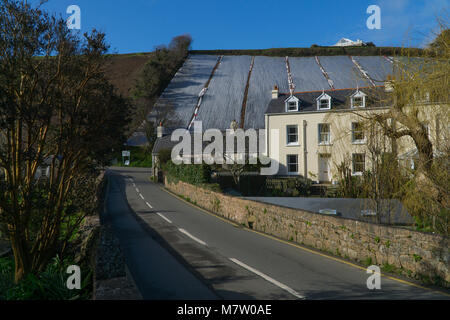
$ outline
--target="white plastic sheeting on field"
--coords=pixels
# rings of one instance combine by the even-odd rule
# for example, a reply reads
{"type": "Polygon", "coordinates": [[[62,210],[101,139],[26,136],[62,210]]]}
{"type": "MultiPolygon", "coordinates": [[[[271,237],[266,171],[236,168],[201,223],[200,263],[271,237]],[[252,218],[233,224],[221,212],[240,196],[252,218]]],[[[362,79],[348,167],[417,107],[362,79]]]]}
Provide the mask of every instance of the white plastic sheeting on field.
{"type": "Polygon", "coordinates": [[[332,81],[335,89],[351,88],[371,86],[370,82],[363,76],[348,56],[320,56],[319,59],[321,64],[325,70],[332,81]]]}
{"type": "Polygon", "coordinates": [[[245,128],[264,128],[264,114],[271,99],[271,92],[275,85],[278,85],[279,91],[284,93],[289,92],[289,88],[287,78],[286,65],[285,58],[279,57],[270,57],[256,56],[249,87],[246,112],[245,117],[245,128]]]}
{"type": "Polygon", "coordinates": [[[293,77],[293,81],[296,87],[296,92],[312,91],[317,90],[325,90],[329,89],[329,85],[326,79],[321,72],[319,67],[315,61],[315,57],[304,57],[296,58],[290,57],[289,60],[291,71],[293,77]]]}
{"type": "MultiPolygon", "coordinates": [[[[194,113],[197,113],[196,120],[202,120],[204,130],[210,128],[225,129],[229,128],[231,121],[235,120],[240,123],[243,100],[250,66],[252,60],[252,56],[224,56],[221,63],[212,78],[207,90],[203,92],[201,104],[197,111],[195,112],[200,93],[208,80],[219,57],[214,55],[190,55],[183,66],[175,76],[156,104],[162,106],[166,102],[173,106],[175,111],[173,117],[180,120],[178,126],[186,128],[194,113]]],[[[322,90],[331,88],[325,76],[329,76],[335,89],[371,86],[370,82],[362,71],[366,72],[367,76],[373,79],[376,85],[382,85],[384,81],[398,62],[390,62],[388,58],[376,56],[354,56],[355,63],[347,56],[322,56],[317,57],[326,74],[324,75],[314,57],[288,57],[292,82],[295,87],[295,92],[322,90]],[[360,71],[357,65],[361,67],[360,71]]],[[[245,115],[245,128],[265,128],[264,116],[271,98],[271,92],[276,84],[279,88],[280,93],[289,93],[289,79],[285,57],[276,57],[256,56],[249,84],[245,115]]]]}
{"type": "Polygon", "coordinates": [[[369,75],[374,81],[376,85],[383,85],[389,74],[393,75],[393,64],[389,60],[384,57],[360,56],[352,56],[364,70],[366,70],[369,75]]]}
{"type": "Polygon", "coordinates": [[[171,117],[177,122],[177,126],[182,127],[187,127],[189,121],[192,116],[195,107],[197,103],[199,93],[202,89],[207,81],[214,67],[217,62],[218,56],[206,55],[191,55],[177,73],[156,103],[156,107],[163,107],[172,106],[174,111],[171,117]]]}
{"type": "Polygon", "coordinates": [[[241,115],[241,111],[245,88],[248,76],[248,72],[251,62],[251,56],[224,56],[220,65],[216,71],[209,85],[208,90],[204,96],[203,101],[199,110],[196,120],[203,122],[203,128],[214,128],[223,130],[229,128],[232,121],[235,120],[239,123],[241,115]]]}

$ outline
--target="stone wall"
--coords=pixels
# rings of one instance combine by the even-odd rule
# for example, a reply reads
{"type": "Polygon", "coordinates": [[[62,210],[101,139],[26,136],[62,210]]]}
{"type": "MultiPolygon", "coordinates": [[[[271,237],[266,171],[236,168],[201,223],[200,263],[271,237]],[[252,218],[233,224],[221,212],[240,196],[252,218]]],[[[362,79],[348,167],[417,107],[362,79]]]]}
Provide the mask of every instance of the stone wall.
{"type": "Polygon", "coordinates": [[[406,228],[385,226],[332,216],[326,216],[316,213],[273,205],[239,198],[207,190],[179,181],[171,181],[166,178],[165,182],[166,188],[193,203],[228,219],[251,228],[286,240],[313,247],[323,251],[368,265],[374,264],[379,266],[386,271],[394,271],[407,276],[446,287],[450,287],[450,270],[449,266],[450,256],[450,239],[442,236],[410,230],[406,228]]]}

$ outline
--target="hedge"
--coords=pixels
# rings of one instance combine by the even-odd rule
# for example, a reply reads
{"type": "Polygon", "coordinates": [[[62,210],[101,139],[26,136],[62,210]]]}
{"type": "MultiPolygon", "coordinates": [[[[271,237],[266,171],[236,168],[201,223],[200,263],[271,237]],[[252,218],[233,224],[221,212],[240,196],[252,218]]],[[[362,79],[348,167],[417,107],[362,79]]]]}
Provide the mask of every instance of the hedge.
{"type": "Polygon", "coordinates": [[[168,178],[177,179],[187,183],[197,185],[199,184],[210,183],[211,179],[211,166],[204,164],[185,164],[175,165],[172,161],[168,161],[163,167],[163,169],[168,178]]]}

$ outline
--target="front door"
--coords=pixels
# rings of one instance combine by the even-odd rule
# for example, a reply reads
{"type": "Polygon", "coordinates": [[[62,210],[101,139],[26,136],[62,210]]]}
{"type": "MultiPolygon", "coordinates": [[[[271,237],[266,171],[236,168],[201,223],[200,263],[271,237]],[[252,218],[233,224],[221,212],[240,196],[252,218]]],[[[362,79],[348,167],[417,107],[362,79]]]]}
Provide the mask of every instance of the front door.
{"type": "Polygon", "coordinates": [[[330,182],[330,160],[331,158],[329,154],[319,154],[319,181],[322,182],[330,182]]]}

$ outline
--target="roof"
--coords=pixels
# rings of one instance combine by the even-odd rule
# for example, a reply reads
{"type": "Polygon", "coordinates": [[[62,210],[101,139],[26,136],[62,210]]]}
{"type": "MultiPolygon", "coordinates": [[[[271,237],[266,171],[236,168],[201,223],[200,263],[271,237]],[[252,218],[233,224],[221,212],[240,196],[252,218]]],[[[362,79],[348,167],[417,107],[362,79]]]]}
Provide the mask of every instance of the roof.
{"type": "MultiPolygon", "coordinates": [[[[351,109],[350,97],[358,90],[368,96],[366,103],[366,107],[381,107],[385,106],[381,102],[386,96],[383,85],[379,87],[375,87],[352,88],[332,90],[323,90],[303,92],[298,92],[294,93],[294,96],[299,99],[299,112],[310,112],[317,111],[317,100],[323,93],[328,94],[331,98],[331,110],[340,110],[351,109]]],[[[286,93],[281,93],[277,99],[272,99],[267,107],[266,114],[271,114],[286,113],[285,102],[290,95],[286,93]]],[[[292,114],[297,112],[288,112],[292,114]]]]}

